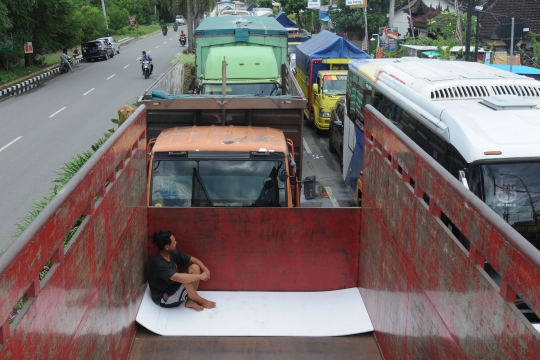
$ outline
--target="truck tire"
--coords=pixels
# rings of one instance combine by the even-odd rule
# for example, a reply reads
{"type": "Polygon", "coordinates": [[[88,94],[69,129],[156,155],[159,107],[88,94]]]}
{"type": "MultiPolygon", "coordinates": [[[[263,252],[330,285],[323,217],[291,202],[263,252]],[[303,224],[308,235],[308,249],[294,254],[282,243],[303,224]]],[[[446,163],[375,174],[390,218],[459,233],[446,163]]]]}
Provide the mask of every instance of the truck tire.
{"type": "Polygon", "coordinates": [[[329,149],[330,153],[336,153],[336,149],[334,144],[333,141],[333,133],[331,128],[330,127],[329,135],[329,139],[328,143],[329,145],[329,149]]]}

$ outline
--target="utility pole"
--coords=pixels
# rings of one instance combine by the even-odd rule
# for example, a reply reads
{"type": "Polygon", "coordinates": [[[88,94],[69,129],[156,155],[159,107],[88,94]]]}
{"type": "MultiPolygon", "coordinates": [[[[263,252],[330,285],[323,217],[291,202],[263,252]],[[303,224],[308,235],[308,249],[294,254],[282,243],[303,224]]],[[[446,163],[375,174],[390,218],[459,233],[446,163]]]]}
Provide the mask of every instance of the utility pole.
{"type": "Polygon", "coordinates": [[[389,14],[388,27],[393,27],[394,21],[394,14],[395,0],[389,0],[389,14]]]}
{"type": "Polygon", "coordinates": [[[107,32],[107,36],[110,36],[108,25],[107,17],[106,13],[105,0],[101,0],[102,8],[105,20],[105,23],[107,32]]]}
{"type": "Polygon", "coordinates": [[[467,15],[467,19],[466,40],[466,61],[470,61],[470,57],[471,37],[472,17],[473,4],[474,2],[473,0],[469,0],[468,2],[467,15]]]}
{"type": "Polygon", "coordinates": [[[188,49],[191,54],[193,50],[193,36],[194,38],[192,11],[191,4],[192,0],[187,0],[187,20],[188,40],[188,49]]]}

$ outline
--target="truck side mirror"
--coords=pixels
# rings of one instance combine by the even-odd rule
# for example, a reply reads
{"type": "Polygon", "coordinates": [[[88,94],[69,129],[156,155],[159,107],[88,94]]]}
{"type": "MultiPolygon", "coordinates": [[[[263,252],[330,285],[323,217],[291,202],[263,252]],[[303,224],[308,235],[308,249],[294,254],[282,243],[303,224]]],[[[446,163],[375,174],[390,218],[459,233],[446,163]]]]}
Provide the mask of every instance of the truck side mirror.
{"type": "Polygon", "coordinates": [[[284,168],[281,168],[278,173],[278,177],[281,182],[286,182],[289,177],[288,173],[287,172],[284,168]]]}
{"type": "Polygon", "coordinates": [[[465,171],[461,170],[459,170],[459,181],[468,189],[469,189],[468,182],[466,178],[466,176],[465,171]]]}
{"type": "Polygon", "coordinates": [[[313,92],[317,94],[318,94],[319,90],[318,84],[313,84],[313,92]]]}

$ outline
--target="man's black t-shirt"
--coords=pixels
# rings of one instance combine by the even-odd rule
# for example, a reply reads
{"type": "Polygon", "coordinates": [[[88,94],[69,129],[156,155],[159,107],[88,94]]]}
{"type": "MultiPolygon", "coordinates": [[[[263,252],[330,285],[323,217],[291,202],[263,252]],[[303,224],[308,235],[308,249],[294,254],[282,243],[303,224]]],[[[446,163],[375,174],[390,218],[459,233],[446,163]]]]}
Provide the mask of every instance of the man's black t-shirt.
{"type": "Polygon", "coordinates": [[[191,259],[191,256],[183,253],[176,249],[170,253],[170,262],[164,259],[162,255],[158,252],[155,255],[150,266],[149,276],[148,280],[152,299],[156,304],[158,304],[163,295],[169,287],[173,285],[176,282],[170,279],[174,274],[178,272],[178,266],[183,266],[189,263],[191,259]]]}

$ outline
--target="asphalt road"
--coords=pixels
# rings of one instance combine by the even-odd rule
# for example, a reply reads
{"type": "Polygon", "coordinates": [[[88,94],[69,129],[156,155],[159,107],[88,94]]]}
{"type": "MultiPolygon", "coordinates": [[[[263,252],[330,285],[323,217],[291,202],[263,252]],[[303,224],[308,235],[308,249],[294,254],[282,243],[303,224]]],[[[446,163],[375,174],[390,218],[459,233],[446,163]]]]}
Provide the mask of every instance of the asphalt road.
{"type": "Polygon", "coordinates": [[[44,196],[55,186],[53,182],[62,166],[78,153],[86,152],[110,128],[117,127],[109,120],[117,117],[117,109],[123,105],[132,103],[170,67],[169,63],[183,48],[179,46],[178,33],[170,30],[167,36],[158,34],[121,47],[120,53],[106,61],[83,62],[74,67],[74,72],[50,77],[29,92],[8,98],[0,103],[0,197],[0,253],[13,243],[17,223],[24,219],[32,207],[32,203],[44,196]],[[143,49],[153,57],[154,71],[149,79],[143,78],[139,60],[143,49]]]}

